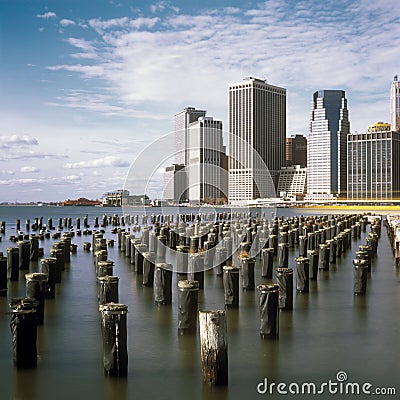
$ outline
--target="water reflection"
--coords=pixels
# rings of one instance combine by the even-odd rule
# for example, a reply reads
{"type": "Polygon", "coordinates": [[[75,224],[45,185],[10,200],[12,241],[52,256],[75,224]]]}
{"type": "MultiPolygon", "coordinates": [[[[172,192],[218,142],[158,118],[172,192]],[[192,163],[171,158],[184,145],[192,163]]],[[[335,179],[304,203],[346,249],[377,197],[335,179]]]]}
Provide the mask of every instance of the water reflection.
{"type": "Polygon", "coordinates": [[[38,372],[37,368],[27,369],[16,369],[14,366],[13,381],[13,399],[18,400],[33,400],[40,399],[40,396],[38,394],[38,385],[37,378],[38,372]]]}

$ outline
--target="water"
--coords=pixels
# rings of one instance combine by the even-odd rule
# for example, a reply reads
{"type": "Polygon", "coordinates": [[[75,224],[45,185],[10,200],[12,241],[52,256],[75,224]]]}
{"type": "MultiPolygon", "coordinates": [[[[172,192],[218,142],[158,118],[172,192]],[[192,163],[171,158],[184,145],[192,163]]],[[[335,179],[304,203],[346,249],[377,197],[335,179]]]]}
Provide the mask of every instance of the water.
{"type": "MultiPolygon", "coordinates": [[[[92,253],[82,252],[82,242],[92,240],[89,236],[74,237],[72,242],[78,244],[78,253],[71,256],[71,264],[64,273],[54,300],[46,300],[45,324],[38,327],[38,345],[39,361],[36,369],[18,371],[13,367],[12,338],[9,326],[9,298],[25,296],[25,282],[22,271],[18,282],[9,282],[8,297],[0,297],[0,381],[1,399],[122,399],[212,399],[225,400],[291,397],[277,394],[263,396],[257,393],[257,384],[267,377],[269,382],[327,382],[330,378],[335,382],[337,371],[346,371],[349,382],[371,382],[374,387],[396,387],[400,354],[399,338],[400,332],[400,302],[399,271],[395,266],[385,229],[384,228],[365,297],[354,297],[352,260],[359,244],[365,244],[365,232],[327,273],[320,274],[317,282],[311,282],[309,294],[295,295],[293,312],[280,312],[280,341],[261,340],[259,334],[258,292],[240,292],[240,309],[227,311],[228,324],[229,384],[227,388],[210,388],[202,384],[199,344],[199,337],[178,337],[177,332],[177,294],[174,290],[172,306],[158,307],[154,305],[152,288],[144,287],[117,246],[109,249],[109,258],[115,261],[114,274],[120,277],[119,288],[120,302],[128,305],[128,336],[129,370],[127,379],[106,378],[103,373],[101,332],[96,293],[96,278],[92,253]]],[[[52,217],[55,226],[59,217],[83,218],[87,213],[91,227],[94,216],[111,215],[120,210],[85,207],[0,207],[0,220],[7,220],[7,230],[0,243],[0,252],[10,247],[9,236],[15,233],[15,220],[20,217],[23,230],[27,218],[43,217],[46,224],[48,217],[52,217]]],[[[208,272],[205,277],[205,290],[199,294],[199,309],[224,309],[222,279],[208,272]]],[[[306,210],[282,209],[277,212],[285,215],[306,214],[306,210]]],[[[47,257],[53,240],[40,241],[47,257]]],[[[295,251],[290,252],[290,266],[294,267],[295,251]]],[[[105,237],[116,239],[108,227],[105,237]]],[[[257,269],[256,284],[263,282],[257,269]]],[[[31,263],[31,272],[38,269],[37,263],[31,263]]],[[[320,209],[313,214],[322,214],[320,209]]]]}

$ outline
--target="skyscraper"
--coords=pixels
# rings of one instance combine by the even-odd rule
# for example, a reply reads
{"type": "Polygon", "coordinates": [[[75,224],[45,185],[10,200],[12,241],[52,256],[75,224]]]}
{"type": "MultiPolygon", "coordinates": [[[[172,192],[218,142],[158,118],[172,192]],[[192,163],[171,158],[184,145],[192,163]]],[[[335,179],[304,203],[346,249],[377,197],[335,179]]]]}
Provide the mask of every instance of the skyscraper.
{"type": "Polygon", "coordinates": [[[205,110],[198,110],[193,107],[188,107],[183,110],[179,112],[174,115],[174,124],[175,146],[175,163],[187,165],[188,163],[188,155],[187,151],[188,143],[188,134],[189,124],[197,121],[199,117],[203,117],[207,114],[205,110]]]}
{"type": "Polygon", "coordinates": [[[307,158],[308,179],[307,184],[308,199],[317,199],[334,198],[338,196],[345,197],[347,188],[347,136],[350,130],[350,125],[348,117],[347,100],[345,96],[345,91],[339,90],[318,90],[313,95],[313,101],[308,141],[307,158]]]}
{"type": "Polygon", "coordinates": [[[305,136],[298,134],[286,138],[286,166],[300,165],[302,167],[306,167],[307,163],[307,140],[305,136]]]}
{"type": "Polygon", "coordinates": [[[286,89],[268,84],[263,80],[251,77],[240,82],[229,85],[229,200],[233,202],[273,196],[278,183],[279,171],[285,163],[286,115],[286,89]],[[265,170],[265,166],[269,169],[273,182],[269,178],[268,174],[265,170]]]}
{"type": "Polygon", "coordinates": [[[225,202],[227,195],[227,172],[224,166],[224,157],[226,157],[226,150],[223,144],[222,127],[222,121],[215,120],[211,117],[200,117],[197,121],[189,124],[188,147],[188,182],[189,202],[193,204],[225,202]]]}
{"type": "Polygon", "coordinates": [[[164,178],[163,193],[162,199],[178,204],[187,201],[187,189],[188,185],[187,178],[187,172],[185,166],[182,164],[174,164],[165,168],[164,178]]]}
{"type": "Polygon", "coordinates": [[[391,118],[391,130],[394,131],[399,131],[400,129],[400,83],[398,79],[397,75],[395,75],[391,86],[390,102],[391,118]]]}
{"type": "Polygon", "coordinates": [[[371,200],[388,200],[400,198],[400,171],[398,167],[398,161],[400,157],[400,132],[391,131],[391,125],[379,122],[369,126],[367,133],[352,133],[348,135],[348,198],[354,200],[360,199],[371,200]]]}

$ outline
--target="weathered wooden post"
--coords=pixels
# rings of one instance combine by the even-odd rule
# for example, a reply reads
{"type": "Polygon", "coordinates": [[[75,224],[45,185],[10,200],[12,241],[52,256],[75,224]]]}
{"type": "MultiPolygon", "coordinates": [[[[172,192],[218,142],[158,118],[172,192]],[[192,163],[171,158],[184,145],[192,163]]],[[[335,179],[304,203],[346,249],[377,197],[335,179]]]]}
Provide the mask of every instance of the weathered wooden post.
{"type": "Polygon", "coordinates": [[[32,368],[37,366],[37,323],[36,308],[37,302],[33,299],[20,299],[15,303],[11,304],[13,311],[10,323],[10,326],[13,337],[13,354],[14,364],[17,369],[28,368],[32,368]]]}
{"type": "Polygon", "coordinates": [[[245,290],[254,290],[255,288],[255,275],[254,271],[255,263],[255,259],[251,257],[245,257],[241,259],[242,263],[242,289],[245,290]]]}
{"type": "Polygon", "coordinates": [[[354,294],[357,295],[365,295],[366,293],[368,273],[368,265],[367,267],[368,260],[355,259],[354,261],[353,259],[354,271],[354,294]]]}
{"type": "Polygon", "coordinates": [[[223,278],[224,292],[225,306],[228,308],[239,308],[239,268],[232,266],[223,266],[223,278]]]}
{"type": "Polygon", "coordinates": [[[155,302],[158,304],[172,304],[172,265],[165,263],[157,263],[156,265],[154,281],[154,290],[155,302]]]}
{"type": "Polygon", "coordinates": [[[26,297],[29,298],[35,299],[37,303],[36,313],[37,317],[37,323],[41,325],[43,324],[44,320],[45,299],[47,274],[43,273],[31,273],[25,275],[26,281],[26,297]]]}
{"type": "Polygon", "coordinates": [[[143,253],[147,252],[148,250],[148,246],[144,244],[139,244],[135,246],[135,269],[137,274],[143,274],[143,266],[144,260],[143,253]]]}
{"type": "Polygon", "coordinates": [[[185,245],[178,245],[180,246],[176,246],[176,270],[178,275],[178,279],[187,279],[188,267],[189,247],[185,245]]]}
{"type": "Polygon", "coordinates": [[[286,243],[280,243],[278,246],[278,267],[281,268],[287,268],[289,264],[289,245],[286,243]]]}
{"type": "Polygon", "coordinates": [[[30,242],[28,241],[18,241],[19,255],[19,269],[22,270],[29,270],[30,260],[30,242]]]}
{"type": "Polygon", "coordinates": [[[126,319],[128,310],[127,306],[123,304],[111,303],[106,304],[98,306],[102,314],[103,357],[103,362],[104,370],[106,375],[119,377],[127,375],[128,369],[127,335],[127,323],[126,319]]]}
{"type": "Polygon", "coordinates": [[[7,248],[7,276],[10,281],[18,281],[19,277],[19,251],[18,247],[10,247],[12,248],[7,248]]]}
{"type": "Polygon", "coordinates": [[[216,274],[218,276],[222,276],[223,272],[223,266],[226,265],[226,261],[228,257],[228,253],[226,248],[224,247],[219,247],[215,249],[215,264],[214,262],[216,274]]]}
{"type": "Polygon", "coordinates": [[[299,255],[300,257],[304,257],[307,255],[308,243],[308,237],[306,236],[299,236],[299,255]]]}
{"type": "Polygon", "coordinates": [[[8,291],[7,282],[7,258],[3,256],[0,256],[0,296],[7,296],[7,289],[8,291]]]}
{"type": "Polygon", "coordinates": [[[217,385],[222,386],[228,384],[228,354],[227,335],[226,316],[225,311],[219,310],[213,311],[199,311],[200,340],[203,382],[212,385],[217,385]]]}
{"type": "Polygon", "coordinates": [[[97,277],[112,276],[113,274],[113,270],[114,262],[111,260],[101,260],[103,261],[99,261],[97,265],[96,272],[97,277]]]}
{"type": "Polygon", "coordinates": [[[55,294],[56,274],[56,259],[54,258],[43,258],[45,259],[41,259],[41,268],[40,272],[46,274],[47,278],[45,286],[45,294],[47,298],[55,298],[55,294]]]}
{"type": "Polygon", "coordinates": [[[319,254],[319,250],[308,250],[307,255],[308,253],[309,265],[309,279],[314,280],[316,280],[318,275],[319,254]]]}
{"type": "Polygon", "coordinates": [[[293,310],[293,270],[290,268],[277,268],[276,273],[276,278],[279,289],[279,308],[287,310],[293,310]]]}
{"type": "Polygon", "coordinates": [[[274,249],[274,256],[277,256],[278,250],[278,236],[275,234],[270,234],[269,237],[269,247],[274,249]]]}
{"type": "Polygon", "coordinates": [[[188,334],[196,332],[197,324],[198,300],[198,292],[199,290],[198,283],[199,282],[195,281],[182,280],[178,282],[178,305],[179,309],[178,318],[178,333],[181,335],[188,333],[188,334]]]}
{"type": "Polygon", "coordinates": [[[50,249],[50,254],[51,258],[55,258],[56,262],[56,283],[61,283],[62,277],[62,272],[64,269],[65,265],[63,255],[63,249],[55,248],[50,249]]]}
{"type": "Polygon", "coordinates": [[[37,262],[39,258],[39,237],[36,235],[30,235],[30,261],[32,261],[37,262]]]}
{"type": "Polygon", "coordinates": [[[199,289],[204,289],[204,258],[203,254],[199,253],[191,253],[193,254],[189,254],[189,264],[188,268],[189,274],[188,276],[189,280],[196,281],[199,283],[199,289]]]}
{"type": "Polygon", "coordinates": [[[118,303],[119,299],[119,293],[118,288],[119,278],[116,276],[105,275],[107,276],[102,276],[97,278],[98,282],[98,299],[99,305],[110,303],[118,303]]]}
{"type": "Polygon", "coordinates": [[[304,257],[299,257],[295,259],[296,263],[296,288],[298,292],[307,293],[309,292],[309,259],[304,257]]]}
{"type": "Polygon", "coordinates": [[[155,262],[156,256],[154,252],[144,252],[143,255],[144,258],[143,263],[143,277],[142,282],[144,286],[153,287],[154,283],[154,278],[155,262]]]}
{"type": "Polygon", "coordinates": [[[272,248],[263,248],[261,252],[261,275],[263,278],[272,279],[273,275],[273,265],[274,249],[272,248]]]}
{"type": "Polygon", "coordinates": [[[157,262],[161,263],[165,263],[166,259],[167,238],[167,236],[165,235],[159,235],[157,238],[158,242],[157,247],[157,254],[156,258],[157,262]]]}
{"type": "Polygon", "coordinates": [[[270,338],[274,339],[278,338],[279,332],[279,290],[278,285],[274,284],[264,284],[258,286],[260,294],[259,300],[260,314],[260,332],[261,338],[270,338]]]}
{"type": "Polygon", "coordinates": [[[319,247],[319,267],[317,268],[327,271],[329,270],[329,245],[325,244],[320,244],[319,247]]]}

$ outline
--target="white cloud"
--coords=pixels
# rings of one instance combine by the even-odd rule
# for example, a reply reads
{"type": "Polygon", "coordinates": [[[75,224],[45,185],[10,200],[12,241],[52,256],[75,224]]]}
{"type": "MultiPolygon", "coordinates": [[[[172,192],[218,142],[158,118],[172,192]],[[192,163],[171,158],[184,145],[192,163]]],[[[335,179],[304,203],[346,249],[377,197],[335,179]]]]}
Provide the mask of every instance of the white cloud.
{"type": "Polygon", "coordinates": [[[18,179],[0,180],[0,185],[32,185],[48,183],[48,180],[41,178],[33,179],[35,178],[20,178],[18,179]]]}
{"type": "Polygon", "coordinates": [[[66,181],[78,181],[82,178],[78,175],[69,175],[65,177],[66,181]]]}
{"type": "Polygon", "coordinates": [[[13,146],[25,146],[38,145],[38,141],[36,138],[26,135],[3,135],[5,136],[0,136],[0,149],[3,148],[9,148],[13,146]]]}
{"type": "Polygon", "coordinates": [[[129,25],[137,29],[144,28],[152,28],[161,20],[157,17],[153,18],[146,18],[142,17],[130,21],[129,25]]]}
{"type": "Polygon", "coordinates": [[[15,172],[11,170],[3,170],[2,169],[1,174],[8,175],[15,175],[15,172]]]}
{"type": "Polygon", "coordinates": [[[36,173],[40,171],[40,169],[36,167],[30,166],[23,166],[25,167],[21,167],[20,172],[25,173],[36,173]]]}
{"type": "MultiPolygon", "coordinates": [[[[313,1],[300,1],[293,5],[288,2],[267,0],[261,6],[241,11],[237,8],[204,9],[201,15],[166,14],[155,18],[117,18],[108,20],[92,19],[88,24],[100,35],[95,42],[69,42],[84,51],[71,57],[83,59],[86,52],[89,63],[66,64],[51,66],[50,70],[75,72],[85,79],[92,78],[101,79],[107,89],[103,92],[110,96],[98,102],[94,94],[88,108],[102,112],[107,109],[113,113],[126,114],[126,110],[144,107],[149,117],[160,112],[171,115],[183,106],[192,105],[206,108],[212,116],[226,118],[228,84],[250,75],[268,79],[270,83],[288,88],[288,132],[307,130],[312,94],[317,89],[341,88],[347,91],[352,126],[361,131],[370,123],[360,116],[353,120],[351,107],[353,102],[363,106],[365,97],[387,95],[392,77],[398,67],[398,58],[393,46],[400,38],[399,12],[393,1],[386,3],[369,0],[326,2],[323,7],[313,1]]],[[[168,6],[168,2],[159,2],[150,7],[153,12],[162,11],[168,6]]],[[[380,102],[376,113],[387,119],[387,106],[380,102]]],[[[84,101],[65,101],[67,107],[84,108],[84,101]]],[[[61,100],[56,105],[64,104],[61,100]]]]}
{"type": "Polygon", "coordinates": [[[89,26],[91,26],[94,30],[100,34],[101,34],[107,29],[125,26],[128,22],[128,17],[123,17],[121,18],[116,18],[105,20],[103,20],[99,18],[89,20],[89,26]]]}
{"type": "Polygon", "coordinates": [[[64,19],[60,20],[60,25],[64,27],[71,26],[71,25],[75,25],[75,22],[73,20],[67,19],[64,19]]]}
{"type": "Polygon", "coordinates": [[[69,157],[66,155],[54,153],[41,152],[29,151],[17,151],[19,152],[10,153],[8,152],[0,156],[0,161],[17,160],[40,159],[52,159],[54,160],[65,159],[69,157]]]}
{"type": "Polygon", "coordinates": [[[104,71],[104,70],[103,66],[99,65],[85,65],[78,64],[74,65],[67,65],[49,66],[48,69],[54,71],[65,70],[73,72],[77,72],[82,74],[89,78],[97,77],[101,77],[103,75],[104,71]]]}
{"type": "Polygon", "coordinates": [[[43,14],[37,14],[36,16],[37,18],[46,19],[53,18],[57,18],[57,16],[55,12],[47,12],[43,14]]]}
{"type": "Polygon", "coordinates": [[[106,156],[106,157],[93,160],[76,162],[74,163],[68,163],[64,165],[64,168],[69,169],[91,168],[108,167],[127,167],[131,164],[129,162],[120,158],[116,156],[106,156]]]}

